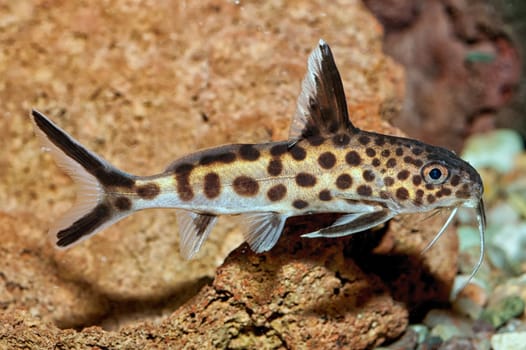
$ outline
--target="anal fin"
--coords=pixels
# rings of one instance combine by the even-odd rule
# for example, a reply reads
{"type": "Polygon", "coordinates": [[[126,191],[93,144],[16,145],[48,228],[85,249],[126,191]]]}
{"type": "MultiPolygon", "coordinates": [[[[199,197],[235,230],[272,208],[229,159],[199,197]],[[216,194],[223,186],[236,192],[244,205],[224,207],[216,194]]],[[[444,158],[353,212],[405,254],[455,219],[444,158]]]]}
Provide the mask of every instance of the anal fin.
{"type": "Polygon", "coordinates": [[[287,218],[285,215],[272,212],[262,212],[260,213],[255,213],[243,214],[241,217],[243,221],[248,223],[248,227],[245,232],[245,239],[246,241],[254,252],[259,253],[272,249],[277,242],[283,230],[283,228],[287,218]]]}
{"type": "Polygon", "coordinates": [[[330,238],[340,237],[363,231],[369,229],[385,222],[395,216],[395,213],[386,209],[378,211],[348,214],[341,217],[330,226],[313,232],[302,235],[302,237],[313,238],[323,237],[330,238]]]}
{"type": "Polygon", "coordinates": [[[178,223],[180,235],[180,249],[181,253],[185,259],[191,259],[199,250],[201,246],[206,239],[217,220],[217,216],[214,215],[197,213],[183,210],[176,210],[177,223],[178,223]]]}

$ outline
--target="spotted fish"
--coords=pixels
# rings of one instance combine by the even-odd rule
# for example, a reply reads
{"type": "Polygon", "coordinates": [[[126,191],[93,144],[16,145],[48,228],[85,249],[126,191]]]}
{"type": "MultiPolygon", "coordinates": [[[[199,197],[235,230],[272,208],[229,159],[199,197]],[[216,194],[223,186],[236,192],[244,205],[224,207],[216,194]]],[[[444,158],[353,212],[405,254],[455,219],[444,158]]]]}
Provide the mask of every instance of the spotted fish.
{"type": "Polygon", "coordinates": [[[160,174],[144,177],[131,175],[117,169],[84,147],[37,110],[31,111],[36,131],[62,168],[71,175],[80,187],[80,194],[75,205],[49,232],[57,248],[67,248],[137,211],[150,208],[175,208],[181,237],[181,252],[188,259],[197,252],[215,224],[218,215],[241,215],[246,223],[245,239],[255,252],[268,251],[275,245],[288,217],[320,213],[344,213],[332,225],[304,235],[308,237],[339,237],[368,229],[385,222],[399,214],[427,212],[442,208],[452,209],[451,215],[436,237],[440,236],[462,205],[476,209],[481,240],[481,252],[478,267],[482,259],[485,218],[482,199],[483,187],[481,178],[474,168],[450,151],[411,139],[359,130],[350,122],[342,82],[329,47],[322,39],[310,56],[289,137],[286,141],[257,144],[233,144],[200,151],[178,159],[160,174]]]}

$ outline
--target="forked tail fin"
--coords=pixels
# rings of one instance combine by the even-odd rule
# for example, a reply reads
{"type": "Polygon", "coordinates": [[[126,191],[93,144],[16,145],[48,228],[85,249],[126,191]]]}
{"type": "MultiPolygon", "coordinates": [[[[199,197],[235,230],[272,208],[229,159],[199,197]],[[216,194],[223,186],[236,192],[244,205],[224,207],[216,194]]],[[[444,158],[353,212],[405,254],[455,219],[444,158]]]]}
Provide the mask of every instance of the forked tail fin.
{"type": "Polygon", "coordinates": [[[84,147],[37,110],[32,110],[31,116],[35,126],[35,130],[44,147],[51,152],[59,166],[68,173],[78,186],[76,202],[72,208],[54,225],[50,229],[49,233],[50,237],[57,248],[65,249],[93,235],[104,228],[132,213],[133,209],[131,200],[124,195],[119,196],[116,200],[114,192],[119,189],[134,187],[135,180],[134,176],[122,172],[84,147]],[[111,195],[107,190],[112,188],[111,195]]]}

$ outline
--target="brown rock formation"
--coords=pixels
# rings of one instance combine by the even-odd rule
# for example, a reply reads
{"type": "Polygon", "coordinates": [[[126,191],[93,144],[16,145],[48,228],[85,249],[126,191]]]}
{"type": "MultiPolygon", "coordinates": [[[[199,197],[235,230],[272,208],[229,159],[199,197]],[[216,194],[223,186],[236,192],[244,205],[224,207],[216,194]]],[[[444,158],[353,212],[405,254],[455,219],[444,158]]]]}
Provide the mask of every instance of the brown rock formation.
{"type": "Polygon", "coordinates": [[[406,67],[406,78],[407,92],[402,112],[393,118],[393,123],[412,136],[428,142],[460,150],[467,135],[492,129],[497,125],[517,128],[524,134],[524,119],[520,113],[503,110],[512,100],[519,87],[521,76],[521,60],[518,48],[509,27],[505,25],[496,9],[486,0],[459,1],[455,0],[364,0],[365,4],[374,12],[384,26],[386,32],[384,42],[385,52],[406,67]]]}

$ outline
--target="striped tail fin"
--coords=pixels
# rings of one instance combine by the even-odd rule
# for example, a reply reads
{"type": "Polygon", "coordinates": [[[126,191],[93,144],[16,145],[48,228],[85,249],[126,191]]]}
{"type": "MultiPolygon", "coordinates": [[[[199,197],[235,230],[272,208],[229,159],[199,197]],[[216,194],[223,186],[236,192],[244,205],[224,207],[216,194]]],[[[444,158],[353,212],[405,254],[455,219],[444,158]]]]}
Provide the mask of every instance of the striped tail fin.
{"type": "Polygon", "coordinates": [[[59,166],[74,180],[78,187],[76,203],[57,223],[50,228],[49,235],[56,247],[60,249],[65,249],[93,235],[104,228],[131,214],[133,210],[130,199],[121,194],[116,201],[114,193],[125,188],[133,188],[136,178],[119,170],[87,149],[56,125],[43,114],[36,110],[32,110],[31,116],[35,127],[35,131],[45,148],[50,151],[59,166]]]}

